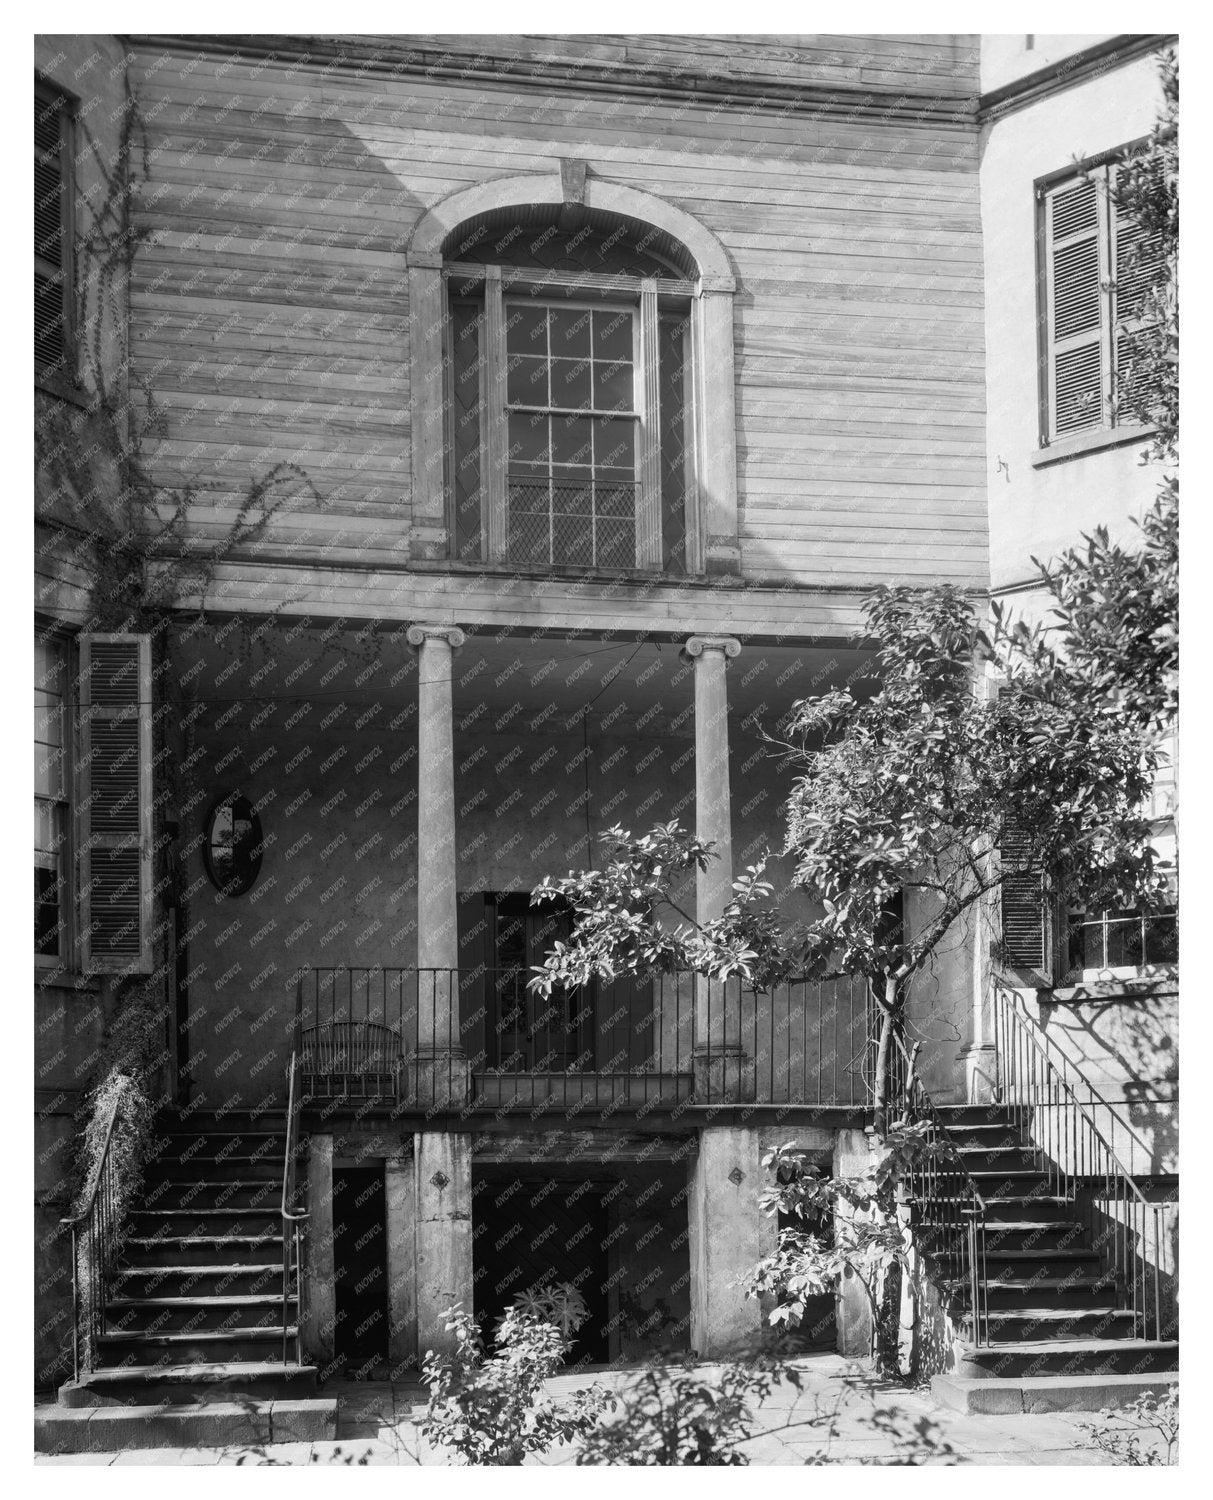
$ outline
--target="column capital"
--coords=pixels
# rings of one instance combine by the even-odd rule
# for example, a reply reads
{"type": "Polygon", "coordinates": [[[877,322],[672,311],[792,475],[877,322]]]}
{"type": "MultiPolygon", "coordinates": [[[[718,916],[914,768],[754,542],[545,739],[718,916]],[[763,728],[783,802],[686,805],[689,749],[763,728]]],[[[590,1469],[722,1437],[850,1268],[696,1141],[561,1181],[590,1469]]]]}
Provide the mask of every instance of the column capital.
{"type": "Polygon", "coordinates": [[[741,652],[741,643],[736,638],[721,636],[703,636],[695,635],[686,640],[683,650],[688,658],[699,659],[705,651],[719,650],[728,658],[736,658],[741,652]]]}
{"type": "Polygon", "coordinates": [[[466,635],[460,627],[419,623],[408,626],[406,633],[406,640],[412,647],[420,648],[428,639],[441,639],[446,641],[453,650],[459,648],[465,643],[466,635]]]}

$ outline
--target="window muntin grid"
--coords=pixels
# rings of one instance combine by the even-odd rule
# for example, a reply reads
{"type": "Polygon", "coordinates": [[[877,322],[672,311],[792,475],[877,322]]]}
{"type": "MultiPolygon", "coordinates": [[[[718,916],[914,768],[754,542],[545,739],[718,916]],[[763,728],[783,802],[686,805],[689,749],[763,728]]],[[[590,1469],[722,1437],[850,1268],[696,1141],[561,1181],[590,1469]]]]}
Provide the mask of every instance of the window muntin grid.
{"type": "Polygon", "coordinates": [[[638,308],[616,304],[548,303],[510,299],[505,302],[507,443],[507,556],[514,562],[630,568],[637,566],[638,427],[644,403],[640,372],[638,308]]]}

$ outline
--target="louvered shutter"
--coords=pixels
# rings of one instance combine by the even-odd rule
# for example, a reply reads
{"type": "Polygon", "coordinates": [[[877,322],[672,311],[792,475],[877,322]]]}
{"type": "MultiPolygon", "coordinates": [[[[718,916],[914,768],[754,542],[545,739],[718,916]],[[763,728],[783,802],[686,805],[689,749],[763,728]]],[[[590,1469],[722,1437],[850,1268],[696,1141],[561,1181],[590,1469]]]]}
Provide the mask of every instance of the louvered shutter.
{"type": "Polygon", "coordinates": [[[1113,324],[1115,344],[1117,415],[1119,421],[1143,419],[1149,414],[1140,409],[1149,383],[1140,369],[1134,369],[1133,334],[1148,327],[1152,319],[1152,310],[1148,304],[1148,294],[1159,282],[1163,271],[1161,243],[1157,235],[1147,236],[1137,222],[1117,206],[1113,219],[1115,276],[1114,291],[1113,324]]]}
{"type": "Polygon", "coordinates": [[[1056,438],[1099,428],[1110,423],[1110,353],[1105,291],[1109,273],[1106,234],[1102,229],[1106,184],[1103,176],[1068,182],[1046,192],[1044,225],[1047,293],[1047,325],[1048,437],[1056,438]]]}
{"type": "Polygon", "coordinates": [[[151,770],[152,759],[150,642],[147,636],[92,633],[80,637],[80,705],[82,790],[80,823],[82,964],[86,973],[150,972],[152,965],[150,934],[152,893],[151,770]]]}
{"type": "Polygon", "coordinates": [[[70,321],[71,202],[69,194],[71,151],[71,120],[68,100],[57,91],[39,82],[35,85],[35,369],[44,376],[61,377],[67,373],[70,321]]]}
{"type": "Polygon", "coordinates": [[[1000,838],[999,851],[1003,874],[1001,886],[1002,958],[1006,968],[1029,973],[1040,986],[1052,984],[1052,932],[1046,875],[1041,865],[1032,858],[1030,840],[1025,830],[1012,819],[1005,819],[1000,838]]]}

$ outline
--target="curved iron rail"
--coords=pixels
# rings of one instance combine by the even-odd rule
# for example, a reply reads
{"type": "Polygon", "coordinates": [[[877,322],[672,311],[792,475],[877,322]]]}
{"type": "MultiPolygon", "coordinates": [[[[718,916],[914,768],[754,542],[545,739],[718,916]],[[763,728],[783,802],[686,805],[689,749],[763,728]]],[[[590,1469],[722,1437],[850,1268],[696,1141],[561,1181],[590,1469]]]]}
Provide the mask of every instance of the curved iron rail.
{"type": "MultiPolygon", "coordinates": [[[[1101,1257],[1104,1269],[1126,1295],[1142,1337],[1163,1338],[1161,1270],[1161,1217],[1165,1204],[1150,1203],[1098,1125],[1089,1103],[1079,1098],[1066,1074],[1072,1067],[1022,1010],[1017,989],[1002,976],[994,975],[994,1034],[999,1100],[1012,1113],[1023,1136],[1030,1141],[1059,1196],[1072,1200],[1101,1257]]],[[[1081,1086],[1115,1120],[1115,1110],[1081,1074],[1081,1086]]]]}
{"type": "Polygon", "coordinates": [[[81,1374],[81,1347],[83,1342],[85,1371],[94,1367],[98,1336],[105,1331],[105,1283],[116,1255],[120,1213],[117,1189],[110,1150],[121,1100],[115,1096],[106,1126],[101,1153],[81,1209],[74,1215],[61,1219],[60,1226],[72,1229],[73,1379],[78,1382],[81,1374]],[[81,1261],[85,1272],[81,1286],[81,1261]]]}
{"type": "Polygon", "coordinates": [[[302,1364],[302,1331],[304,1315],[304,1279],[302,1273],[302,1227],[309,1217],[307,1211],[297,1211],[296,1159],[299,1146],[298,1138],[301,1101],[298,1079],[299,1065],[298,1054],[293,1049],[287,1069],[288,1095],[281,1209],[283,1236],[282,1297],[282,1363],[289,1364],[289,1337],[292,1290],[295,1309],[295,1363],[302,1364]]]}

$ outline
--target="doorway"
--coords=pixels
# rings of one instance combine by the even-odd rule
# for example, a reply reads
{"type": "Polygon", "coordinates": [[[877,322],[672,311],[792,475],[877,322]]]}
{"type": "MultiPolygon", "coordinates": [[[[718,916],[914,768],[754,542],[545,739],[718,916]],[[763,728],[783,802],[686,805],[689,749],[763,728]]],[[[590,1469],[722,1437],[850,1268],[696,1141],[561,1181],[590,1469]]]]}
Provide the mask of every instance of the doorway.
{"type": "Polygon", "coordinates": [[[576,1333],[566,1363],[605,1363],[609,1361],[608,1208],[603,1195],[608,1184],[572,1179],[564,1180],[533,1170],[529,1174],[501,1168],[479,1171],[473,1179],[473,1238],[474,1310],[489,1343],[498,1320],[519,1293],[546,1283],[567,1281],[575,1286],[587,1303],[588,1318],[576,1333]]]}
{"type": "Polygon", "coordinates": [[[383,1163],[371,1166],[333,1167],[334,1270],[336,1286],[336,1315],[335,1354],[356,1370],[367,1370],[388,1360],[387,1253],[383,1163]]]}
{"type": "Polygon", "coordinates": [[[489,1061],[500,1071],[515,1073],[556,1073],[590,1069],[593,1065],[594,1011],[591,986],[556,989],[546,998],[529,987],[529,981],[556,941],[568,941],[573,925],[570,911],[532,907],[528,893],[496,893],[485,898],[490,908],[492,962],[489,986],[489,1061]]]}

